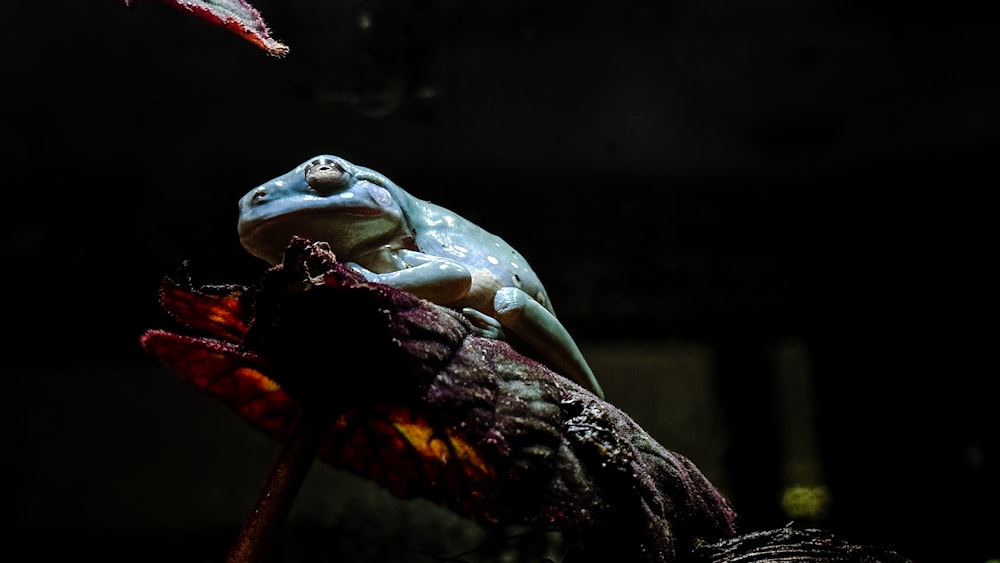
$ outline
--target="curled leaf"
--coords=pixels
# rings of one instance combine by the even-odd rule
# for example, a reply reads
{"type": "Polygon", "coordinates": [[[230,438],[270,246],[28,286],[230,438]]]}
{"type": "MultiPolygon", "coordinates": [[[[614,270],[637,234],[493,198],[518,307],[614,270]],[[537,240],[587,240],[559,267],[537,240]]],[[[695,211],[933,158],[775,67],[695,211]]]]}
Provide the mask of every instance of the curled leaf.
{"type": "Polygon", "coordinates": [[[502,341],[476,336],[469,321],[459,312],[385,285],[369,282],[334,257],[325,245],[297,238],[285,250],[284,259],[253,286],[193,286],[185,280],[165,280],[160,303],[182,327],[178,331],[150,330],[142,338],[143,348],[203,390],[214,395],[271,436],[284,442],[304,412],[334,421],[318,452],[321,460],[377,482],[399,498],[423,497],[486,525],[524,525],[563,532],[573,560],[669,563],[701,542],[717,541],[735,535],[735,515],[729,503],[688,459],[661,446],[625,413],[502,341]]]}

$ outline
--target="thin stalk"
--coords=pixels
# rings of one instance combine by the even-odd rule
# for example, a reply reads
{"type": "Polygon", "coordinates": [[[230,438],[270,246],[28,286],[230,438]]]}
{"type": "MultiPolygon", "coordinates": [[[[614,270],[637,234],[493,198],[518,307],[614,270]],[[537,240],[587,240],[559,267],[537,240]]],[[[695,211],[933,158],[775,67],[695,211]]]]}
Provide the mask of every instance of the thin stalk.
{"type": "Polygon", "coordinates": [[[311,417],[304,414],[291,437],[282,450],[257,499],[253,510],[248,514],[226,559],[226,563],[265,563],[271,560],[275,545],[296,497],[333,422],[323,417],[311,417]]]}

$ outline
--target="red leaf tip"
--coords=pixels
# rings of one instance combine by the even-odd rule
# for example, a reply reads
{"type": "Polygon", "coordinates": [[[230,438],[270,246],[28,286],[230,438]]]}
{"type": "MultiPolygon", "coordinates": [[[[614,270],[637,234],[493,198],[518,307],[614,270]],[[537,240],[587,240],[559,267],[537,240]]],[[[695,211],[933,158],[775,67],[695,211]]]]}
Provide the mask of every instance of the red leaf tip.
{"type": "MultiPolygon", "coordinates": [[[[281,58],[288,54],[289,47],[271,37],[269,29],[257,10],[245,0],[160,0],[167,4],[192,13],[212,23],[223,26],[264,50],[270,55],[281,58]]],[[[131,6],[135,0],[123,0],[126,6],[131,6]]]]}

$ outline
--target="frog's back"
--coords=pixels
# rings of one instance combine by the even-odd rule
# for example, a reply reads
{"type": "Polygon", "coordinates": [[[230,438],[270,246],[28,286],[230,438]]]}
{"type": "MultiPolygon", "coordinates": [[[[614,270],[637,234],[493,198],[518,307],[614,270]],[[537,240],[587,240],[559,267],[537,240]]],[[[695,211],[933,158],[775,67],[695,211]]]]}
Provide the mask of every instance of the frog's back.
{"type": "Polygon", "coordinates": [[[542,283],[525,258],[505,240],[452,211],[427,201],[413,198],[405,211],[415,232],[415,242],[421,252],[451,259],[466,266],[473,273],[473,284],[468,296],[453,305],[471,307],[493,314],[493,298],[497,290],[504,287],[515,287],[524,291],[555,314],[542,283]]]}

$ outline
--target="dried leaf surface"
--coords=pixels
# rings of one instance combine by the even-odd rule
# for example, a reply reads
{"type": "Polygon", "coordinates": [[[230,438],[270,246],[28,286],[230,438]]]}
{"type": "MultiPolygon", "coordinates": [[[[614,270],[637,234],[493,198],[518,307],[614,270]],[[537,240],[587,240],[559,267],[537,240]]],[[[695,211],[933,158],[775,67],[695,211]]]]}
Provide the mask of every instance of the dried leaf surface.
{"type": "Polygon", "coordinates": [[[160,303],[182,326],[181,331],[150,330],[141,338],[144,348],[199,388],[213,394],[277,440],[286,440],[302,411],[320,412],[336,421],[319,455],[324,461],[374,480],[399,497],[424,497],[484,524],[523,525],[562,530],[576,561],[624,560],[668,563],[700,542],[713,542],[735,535],[735,515],[728,502],[688,459],[661,446],[622,411],[536,361],[521,355],[505,342],[479,337],[462,314],[385,285],[368,282],[333,257],[323,245],[296,238],[286,250],[284,263],[270,269],[256,286],[195,286],[183,275],[164,281],[160,303]]]}
{"type": "MultiPolygon", "coordinates": [[[[214,24],[221,25],[262,49],[272,56],[283,57],[289,52],[289,47],[273,38],[268,27],[258,11],[249,3],[242,0],[160,0],[167,4],[194,14],[214,24]]],[[[133,4],[135,0],[123,0],[128,7],[133,4]]]]}

